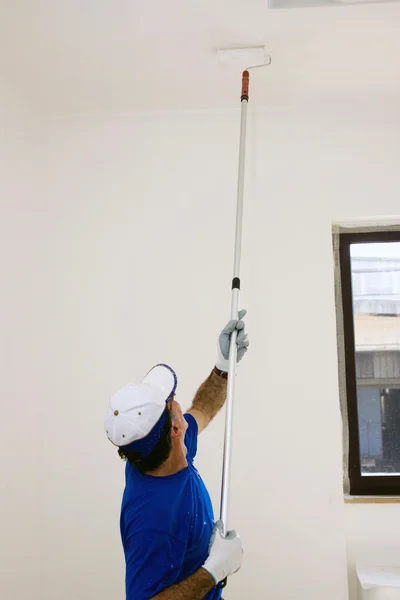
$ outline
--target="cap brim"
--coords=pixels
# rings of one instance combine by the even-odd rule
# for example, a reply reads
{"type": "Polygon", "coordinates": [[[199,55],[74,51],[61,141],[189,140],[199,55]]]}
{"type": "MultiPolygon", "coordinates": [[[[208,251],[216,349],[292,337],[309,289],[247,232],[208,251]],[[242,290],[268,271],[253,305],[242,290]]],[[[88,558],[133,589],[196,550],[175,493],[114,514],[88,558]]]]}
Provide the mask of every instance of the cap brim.
{"type": "Polygon", "coordinates": [[[172,368],[165,364],[158,364],[148,373],[142,381],[145,384],[149,384],[158,388],[162,391],[166,402],[168,402],[175,396],[177,385],[177,377],[175,372],[172,368]]]}

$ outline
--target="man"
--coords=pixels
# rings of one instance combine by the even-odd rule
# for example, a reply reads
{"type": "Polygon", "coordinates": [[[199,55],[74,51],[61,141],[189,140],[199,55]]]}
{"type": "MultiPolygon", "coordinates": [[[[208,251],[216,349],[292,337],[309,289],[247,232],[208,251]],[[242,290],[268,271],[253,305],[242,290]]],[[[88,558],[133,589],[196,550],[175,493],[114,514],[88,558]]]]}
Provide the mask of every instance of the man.
{"type": "Polygon", "coordinates": [[[224,404],[226,395],[229,347],[232,332],[237,328],[238,362],[244,356],[249,344],[242,319],[245,314],[242,310],[237,321],[231,321],[221,333],[218,346],[219,354],[215,368],[196,393],[190,410],[184,416],[175,396],[178,378],[172,368],[166,365],[156,365],[139,384],[125,386],[111,400],[105,422],[107,436],[118,449],[119,454],[126,462],[126,484],[122,504],[120,525],[126,563],[126,600],[218,600],[221,596],[220,582],[240,569],[243,551],[240,538],[235,531],[224,534],[223,525],[220,521],[215,526],[211,501],[205,486],[193,463],[197,448],[197,436],[210,422],[224,404]]]}

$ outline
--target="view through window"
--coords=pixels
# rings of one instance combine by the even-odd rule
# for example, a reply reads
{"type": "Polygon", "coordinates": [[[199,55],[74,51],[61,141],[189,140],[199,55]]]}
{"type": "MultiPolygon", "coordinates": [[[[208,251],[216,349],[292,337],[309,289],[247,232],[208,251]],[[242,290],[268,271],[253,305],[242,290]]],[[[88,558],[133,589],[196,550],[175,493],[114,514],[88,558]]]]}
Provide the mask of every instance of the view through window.
{"type": "Polygon", "coordinates": [[[348,470],[351,494],[360,495],[400,495],[400,232],[382,231],[381,232],[341,233],[339,244],[345,363],[345,375],[349,441],[348,470]]]}
{"type": "Polygon", "coordinates": [[[362,474],[400,474],[400,241],[399,242],[377,243],[350,244],[356,369],[359,437],[361,469],[362,474]]]}

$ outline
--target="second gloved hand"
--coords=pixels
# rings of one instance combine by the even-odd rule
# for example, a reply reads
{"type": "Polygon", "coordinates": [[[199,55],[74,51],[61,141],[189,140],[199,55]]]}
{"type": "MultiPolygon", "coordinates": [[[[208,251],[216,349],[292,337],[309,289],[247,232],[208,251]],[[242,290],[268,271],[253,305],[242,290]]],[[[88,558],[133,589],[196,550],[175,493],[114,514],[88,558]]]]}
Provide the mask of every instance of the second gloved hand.
{"type": "Polygon", "coordinates": [[[209,550],[209,556],[203,566],[212,576],[217,584],[222,581],[227,577],[237,572],[242,567],[243,551],[243,546],[239,534],[235,531],[229,531],[225,537],[223,533],[223,523],[221,520],[216,523],[210,543],[209,550]]]}
{"type": "Polygon", "coordinates": [[[237,363],[241,360],[248,349],[249,343],[245,329],[245,325],[243,319],[246,314],[246,310],[239,311],[239,321],[231,320],[220,334],[218,344],[218,352],[216,366],[220,371],[228,372],[229,366],[229,351],[231,335],[236,328],[237,331],[237,336],[236,340],[237,348],[237,363]]]}

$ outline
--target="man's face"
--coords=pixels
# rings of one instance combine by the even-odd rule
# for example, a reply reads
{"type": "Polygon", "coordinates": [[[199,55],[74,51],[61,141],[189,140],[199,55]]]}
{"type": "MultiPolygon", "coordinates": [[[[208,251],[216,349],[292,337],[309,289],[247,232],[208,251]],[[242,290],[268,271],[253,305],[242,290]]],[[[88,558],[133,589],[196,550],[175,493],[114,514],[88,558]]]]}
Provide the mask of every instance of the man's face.
{"type": "Polygon", "coordinates": [[[173,415],[174,415],[173,424],[179,427],[182,431],[184,436],[184,434],[188,428],[188,424],[185,418],[184,418],[182,409],[179,403],[175,400],[175,396],[170,403],[170,409],[173,415]]]}
{"type": "Polygon", "coordinates": [[[187,450],[185,446],[185,434],[188,427],[188,423],[184,417],[180,404],[173,398],[169,404],[169,408],[173,416],[172,424],[171,437],[173,445],[177,444],[177,445],[183,449],[186,455],[187,450]]]}

